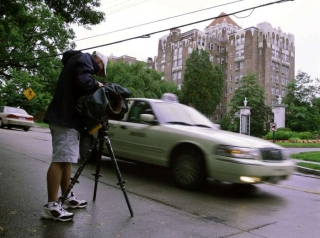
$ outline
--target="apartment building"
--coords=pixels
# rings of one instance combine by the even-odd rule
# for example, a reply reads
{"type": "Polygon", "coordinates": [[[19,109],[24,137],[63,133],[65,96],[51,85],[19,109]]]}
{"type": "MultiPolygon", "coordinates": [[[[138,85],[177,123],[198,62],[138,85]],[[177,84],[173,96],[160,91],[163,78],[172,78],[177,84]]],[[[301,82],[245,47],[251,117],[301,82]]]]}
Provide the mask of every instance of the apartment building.
{"type": "Polygon", "coordinates": [[[230,109],[227,105],[234,95],[234,93],[239,86],[239,80],[249,73],[256,73],[258,82],[265,90],[266,104],[271,106],[276,103],[279,96],[284,97],[284,88],[288,84],[289,80],[294,78],[295,49],[294,38],[292,34],[283,32],[280,28],[275,28],[268,22],[259,23],[256,27],[251,27],[243,29],[225,13],[221,13],[219,18],[216,19],[202,31],[195,29],[182,33],[180,29],[173,29],[166,35],[159,39],[158,50],[158,54],[155,60],[155,66],[157,70],[164,73],[164,79],[176,83],[180,89],[182,83],[186,61],[192,51],[197,48],[205,50],[209,52],[212,64],[221,66],[223,70],[225,83],[221,100],[213,116],[214,120],[219,121],[230,109]]]}

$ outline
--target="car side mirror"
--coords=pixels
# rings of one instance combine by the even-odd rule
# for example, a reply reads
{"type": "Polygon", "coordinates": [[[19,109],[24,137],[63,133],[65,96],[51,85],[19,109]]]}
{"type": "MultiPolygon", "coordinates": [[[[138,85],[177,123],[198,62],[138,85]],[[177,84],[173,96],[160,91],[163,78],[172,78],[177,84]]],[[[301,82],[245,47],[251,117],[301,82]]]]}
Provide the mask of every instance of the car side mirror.
{"type": "Polygon", "coordinates": [[[149,124],[153,124],[153,125],[157,124],[155,120],[155,116],[150,114],[140,114],[139,118],[140,120],[149,124]]]}

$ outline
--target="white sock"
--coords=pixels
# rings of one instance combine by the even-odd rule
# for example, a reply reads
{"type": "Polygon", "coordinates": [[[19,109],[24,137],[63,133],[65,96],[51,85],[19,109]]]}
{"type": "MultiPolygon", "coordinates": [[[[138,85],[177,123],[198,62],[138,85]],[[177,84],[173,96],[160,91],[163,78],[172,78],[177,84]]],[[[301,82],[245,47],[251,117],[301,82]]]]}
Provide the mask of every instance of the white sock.
{"type": "Polygon", "coordinates": [[[52,205],[56,202],[48,202],[47,206],[48,204],[48,208],[52,206],[54,206],[52,205]]]}

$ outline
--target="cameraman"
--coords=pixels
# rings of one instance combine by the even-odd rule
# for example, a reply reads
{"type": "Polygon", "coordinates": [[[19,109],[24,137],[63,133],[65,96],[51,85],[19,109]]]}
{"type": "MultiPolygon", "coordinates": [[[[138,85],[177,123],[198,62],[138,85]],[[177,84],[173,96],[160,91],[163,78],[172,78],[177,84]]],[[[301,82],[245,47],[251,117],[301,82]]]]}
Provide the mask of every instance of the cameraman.
{"type": "Polygon", "coordinates": [[[71,163],[77,163],[79,156],[79,133],[84,127],[81,122],[79,113],[74,108],[79,98],[86,94],[94,91],[104,85],[96,80],[91,76],[95,75],[103,77],[106,75],[106,69],[108,58],[99,52],[94,51],[92,55],[88,53],[83,53],[80,51],[68,51],[63,54],[62,62],[64,66],[60,74],[54,96],[45,115],[44,121],[49,124],[50,131],[52,136],[52,145],[53,149],[52,156],[52,161],[47,172],[47,184],[48,202],[44,207],[43,218],[64,221],[69,221],[73,219],[73,213],[64,210],[68,208],[83,208],[87,206],[87,201],[78,199],[72,191],[67,196],[62,208],[62,206],[58,199],[59,187],[61,188],[61,197],[66,192],[70,184],[71,172],[71,163]]]}

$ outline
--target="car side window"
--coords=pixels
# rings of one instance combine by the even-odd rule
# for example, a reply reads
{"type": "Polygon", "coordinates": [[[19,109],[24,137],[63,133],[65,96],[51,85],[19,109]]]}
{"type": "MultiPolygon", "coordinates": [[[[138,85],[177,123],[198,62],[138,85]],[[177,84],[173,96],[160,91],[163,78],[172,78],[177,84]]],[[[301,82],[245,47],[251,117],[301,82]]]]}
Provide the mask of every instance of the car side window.
{"type": "Polygon", "coordinates": [[[141,114],[149,114],[154,115],[153,111],[149,103],[148,102],[140,101],[135,101],[134,104],[133,104],[128,116],[128,122],[141,123],[142,123],[139,118],[141,114]]]}
{"type": "Polygon", "coordinates": [[[3,113],[4,109],[4,107],[0,107],[0,113],[3,113]]]}

